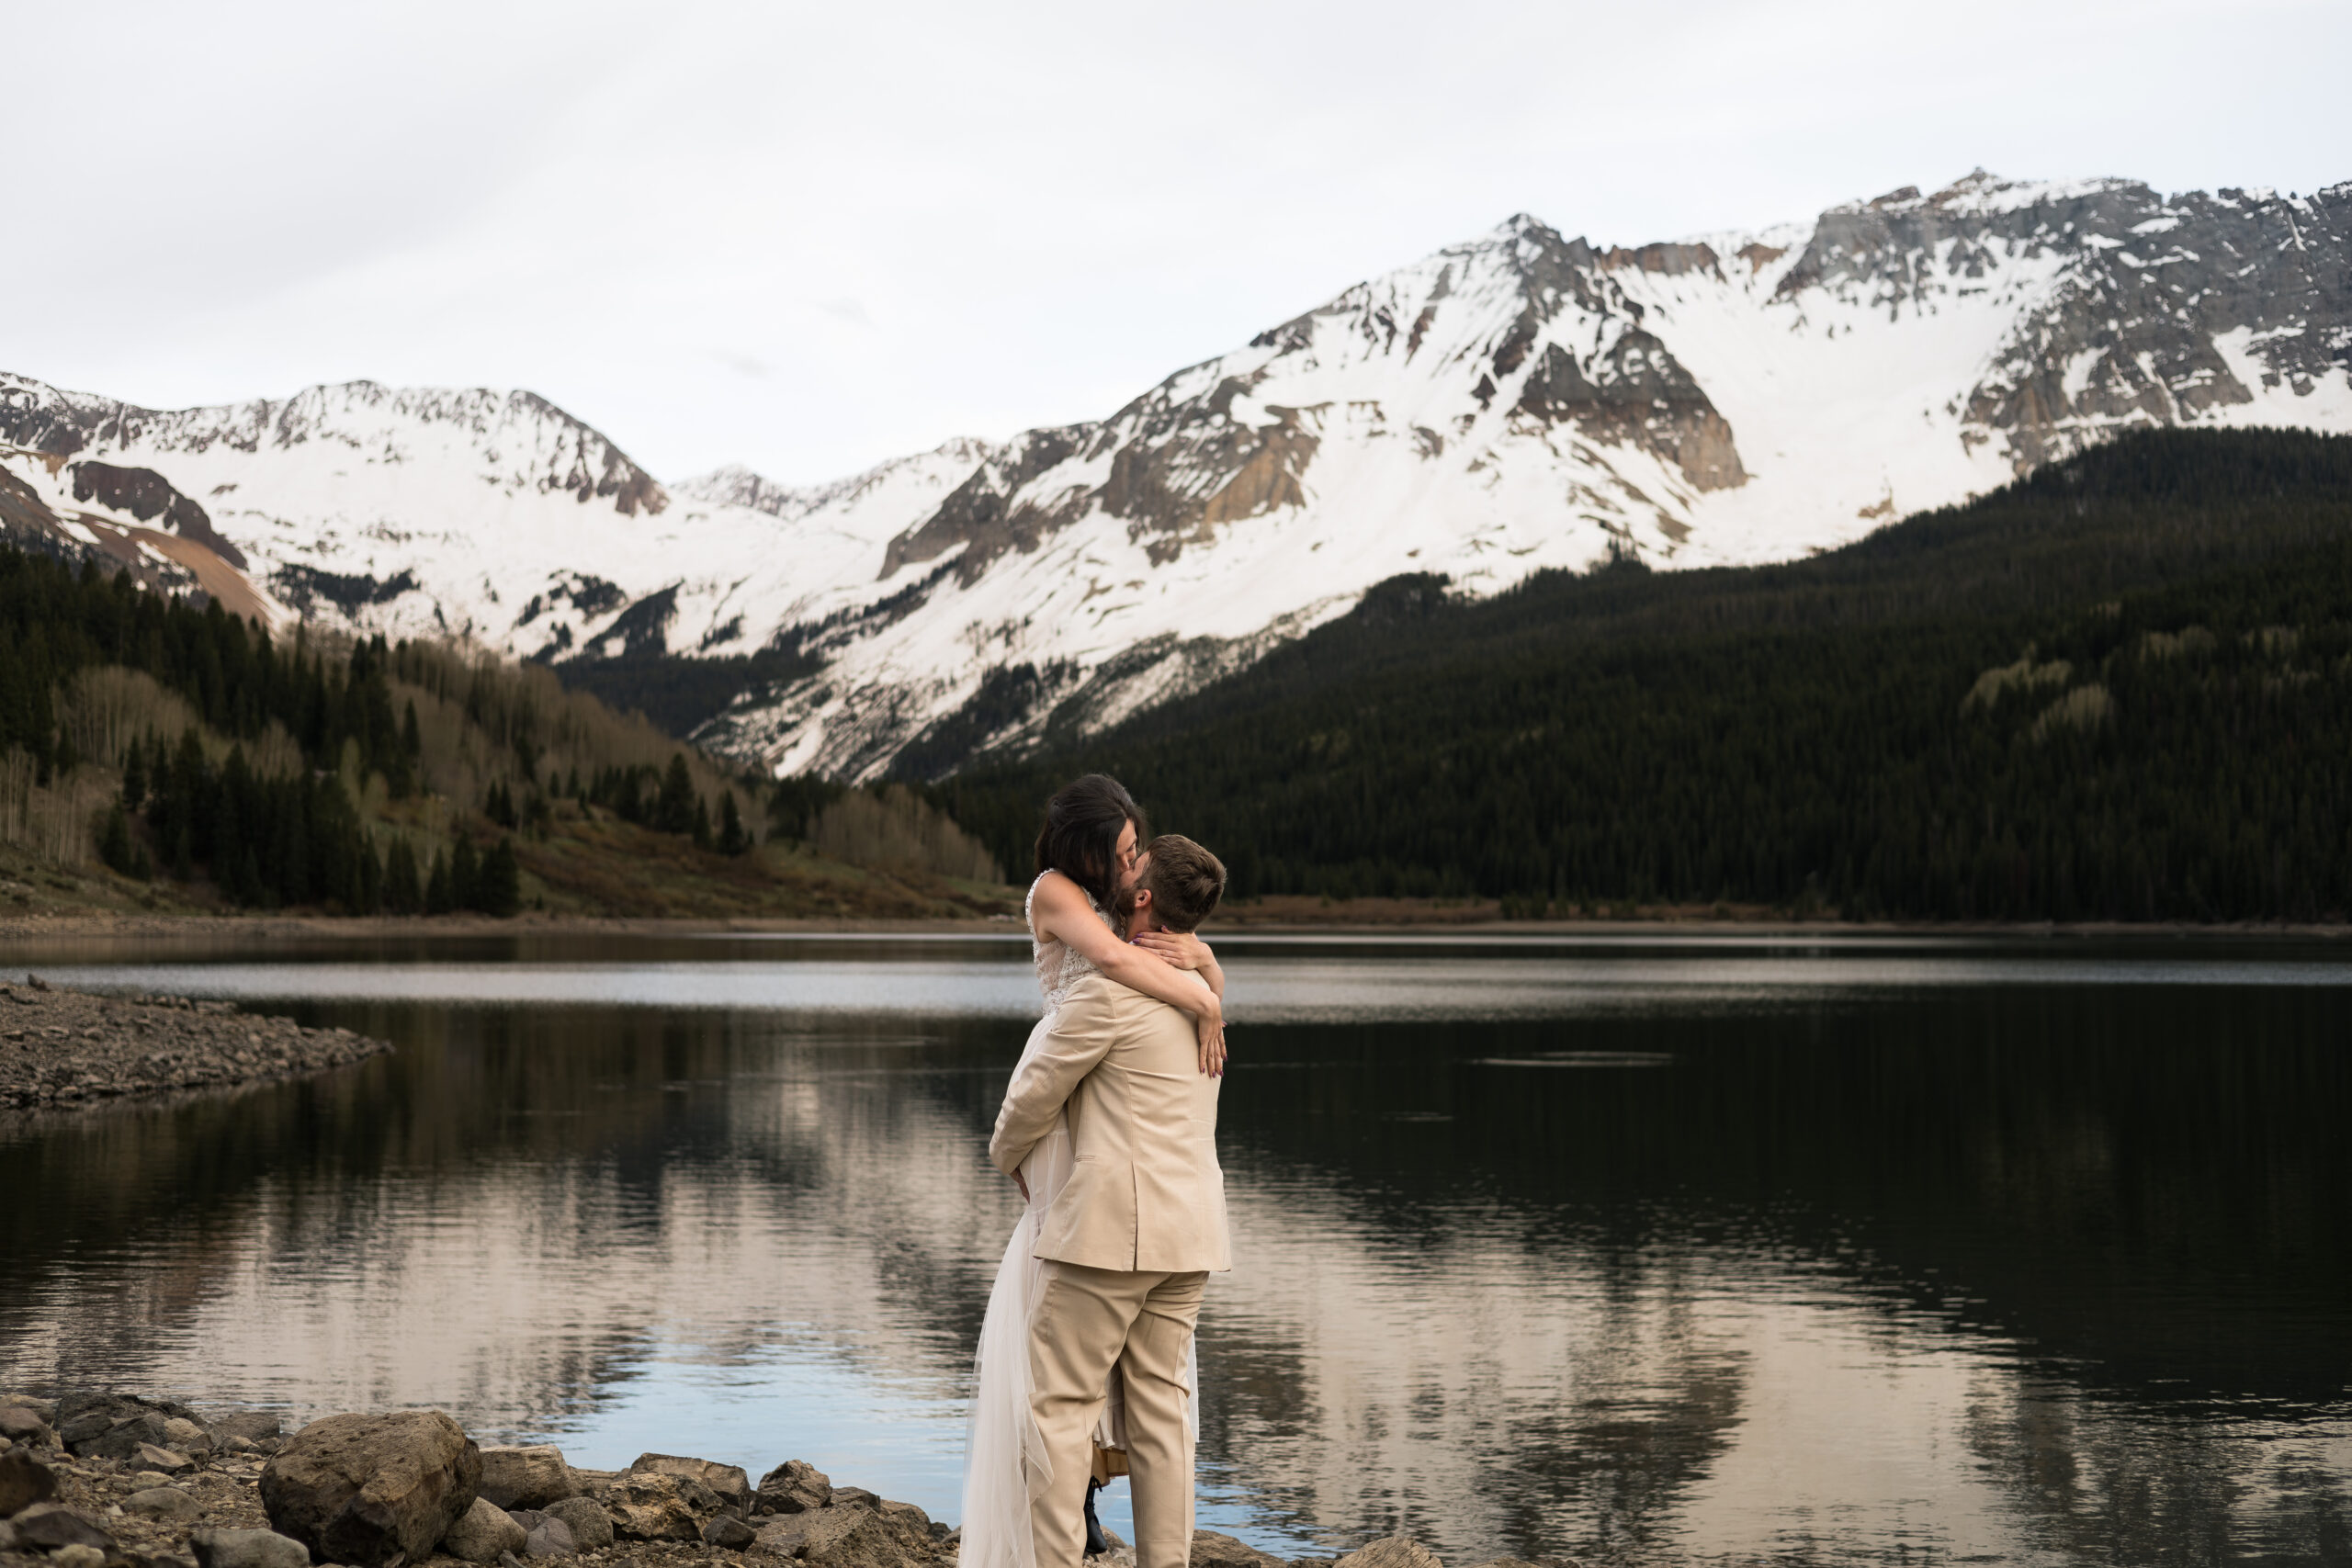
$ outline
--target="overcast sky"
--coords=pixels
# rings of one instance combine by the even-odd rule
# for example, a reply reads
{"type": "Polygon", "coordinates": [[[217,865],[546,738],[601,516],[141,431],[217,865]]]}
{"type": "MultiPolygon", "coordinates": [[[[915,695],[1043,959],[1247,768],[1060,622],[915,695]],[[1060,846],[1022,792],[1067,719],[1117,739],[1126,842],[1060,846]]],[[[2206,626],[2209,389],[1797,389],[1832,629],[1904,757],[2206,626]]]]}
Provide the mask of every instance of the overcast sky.
{"type": "Polygon", "coordinates": [[[789,482],[821,480],[949,438],[1104,415],[1148,385],[1374,275],[1528,209],[1568,233],[1623,243],[1794,219],[1909,183],[1931,189],[1980,164],[2010,176],[2134,175],[2165,190],[2262,185],[2302,192],[2352,178],[2352,4],[1986,0],[1955,4],[1486,3],[738,6],[461,3],[40,6],[8,0],[8,180],[0,368],[160,407],[282,395],[319,380],[530,388],[559,401],[670,479],[738,461],[789,482]]]}

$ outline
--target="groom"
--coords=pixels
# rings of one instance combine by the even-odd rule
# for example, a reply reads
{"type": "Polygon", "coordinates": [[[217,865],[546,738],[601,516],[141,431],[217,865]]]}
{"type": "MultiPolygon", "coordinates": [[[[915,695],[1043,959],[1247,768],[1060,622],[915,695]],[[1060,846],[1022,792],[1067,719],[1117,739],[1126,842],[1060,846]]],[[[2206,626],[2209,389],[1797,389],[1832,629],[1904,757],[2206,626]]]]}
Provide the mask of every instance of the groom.
{"type": "MultiPolygon", "coordinates": [[[[1029,1334],[1034,1413],[1051,1464],[1050,1484],[1031,1487],[1031,1524],[1037,1568],[1079,1568],[1092,1431],[1114,1366],[1123,1376],[1138,1568],[1186,1568],[1193,1530],[1193,1473],[1185,1368],[1207,1273],[1230,1269],[1222,1179],[1214,1144],[1220,1078],[1199,1070],[1195,1029],[1184,1012],[1096,975],[1080,981],[1062,1000],[1054,1028],[1011,1084],[989,1145],[992,1163],[1013,1177],[1067,1103],[1075,1159],[1073,1173],[1045,1217],[1035,1254],[1045,1262],[1029,1334]]],[[[1126,937],[1158,929],[1188,933],[1215,908],[1226,882],[1222,863],[1193,841],[1170,835],[1154,840],[1136,887],[1126,937]]]]}

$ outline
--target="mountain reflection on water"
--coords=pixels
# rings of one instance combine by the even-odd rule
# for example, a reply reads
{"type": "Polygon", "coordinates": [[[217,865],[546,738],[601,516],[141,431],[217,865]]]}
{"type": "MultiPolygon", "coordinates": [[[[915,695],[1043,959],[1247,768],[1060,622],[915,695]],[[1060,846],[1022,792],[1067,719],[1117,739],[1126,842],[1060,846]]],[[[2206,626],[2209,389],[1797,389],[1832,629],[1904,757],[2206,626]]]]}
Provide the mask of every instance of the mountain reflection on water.
{"type": "MultiPolygon", "coordinates": [[[[1503,948],[1236,944],[1237,1053],[1220,1131],[1237,1238],[1235,1272],[1213,1280],[1202,1325],[1204,1521],[1292,1554],[1326,1553],[1401,1526],[1447,1554],[2132,1563],[2341,1560],[2352,1552],[2352,1072],[2342,1041],[2352,964],[2335,950],[2031,949],[1931,945],[1503,948]]],[[[762,1468],[790,1456],[954,1517],[971,1345],[1016,1201],[984,1162],[985,1137],[1035,997],[1018,945],[736,942],[322,951],[295,963],[119,961],[45,969],[73,982],[265,998],[399,1042],[400,1053],[319,1080],[0,1125],[1,1387],[104,1383],[296,1411],[435,1404],[483,1435],[550,1438],[585,1464],[683,1450],[762,1468]]]]}

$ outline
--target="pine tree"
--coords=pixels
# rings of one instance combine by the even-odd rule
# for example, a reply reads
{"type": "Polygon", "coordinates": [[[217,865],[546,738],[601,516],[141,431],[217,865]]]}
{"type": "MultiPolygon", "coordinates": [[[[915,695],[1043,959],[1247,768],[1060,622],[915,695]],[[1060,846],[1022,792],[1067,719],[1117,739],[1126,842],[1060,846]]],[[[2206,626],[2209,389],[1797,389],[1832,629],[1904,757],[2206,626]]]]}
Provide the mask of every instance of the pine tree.
{"type": "Polygon", "coordinates": [[[394,837],[387,855],[384,874],[384,906],[392,914],[412,915],[423,912],[425,906],[424,893],[419,884],[418,867],[413,849],[406,837],[394,837]]]}
{"type": "Polygon", "coordinates": [[[449,866],[444,856],[436,850],[433,856],[424,896],[424,912],[430,916],[449,913],[455,907],[449,866]]]}
{"type": "Polygon", "coordinates": [[[401,735],[401,749],[411,760],[421,759],[422,748],[421,733],[414,703],[413,698],[406,702],[401,735]]]}
{"type": "Polygon", "coordinates": [[[503,836],[484,858],[480,872],[475,908],[497,918],[509,918],[520,910],[521,897],[519,863],[512,840],[503,836]]]}
{"type": "Polygon", "coordinates": [[[707,851],[713,847],[712,827],[707,804],[697,792],[694,800],[691,831],[692,840],[696,849],[707,851]]]}
{"type": "Polygon", "coordinates": [[[481,856],[470,839],[461,831],[457,838],[450,860],[448,890],[451,908],[456,909],[478,909],[481,908],[481,856]]]}
{"type": "Polygon", "coordinates": [[[731,856],[739,856],[748,852],[752,845],[744,828],[734,793],[731,789],[722,795],[721,826],[718,845],[720,852],[731,856]]]}
{"type": "Polygon", "coordinates": [[[661,784],[652,825],[661,831],[683,834],[692,831],[694,811],[698,803],[684,753],[674,751],[661,784]]]}

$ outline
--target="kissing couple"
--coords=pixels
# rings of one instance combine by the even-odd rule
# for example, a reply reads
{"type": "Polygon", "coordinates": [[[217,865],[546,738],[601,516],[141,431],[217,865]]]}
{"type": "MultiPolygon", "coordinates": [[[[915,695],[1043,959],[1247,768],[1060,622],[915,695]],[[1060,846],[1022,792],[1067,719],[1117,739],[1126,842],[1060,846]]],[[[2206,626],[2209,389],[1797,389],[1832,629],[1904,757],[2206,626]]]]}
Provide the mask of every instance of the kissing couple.
{"type": "Polygon", "coordinates": [[[1019,1187],[1026,1204],[1003,1256],[980,1332],[964,1486],[960,1568],[1080,1568],[1082,1552],[1102,1550],[1092,1494],[1114,1475],[1131,1474],[1138,1568],[1185,1568],[1192,1550],[1198,1380],[1193,1337],[1208,1272],[1230,1269],[1225,1202],[1214,1137],[1225,1053],[1222,970],[1193,931],[1223,896],[1226,868],[1202,846],[1172,834],[1148,841],[1142,812],[1115,780],[1091,773],[1065,786],[1047,805],[1026,912],[1045,1008],[1015,1069],[990,1142],[990,1160],[1019,1187]]]}

